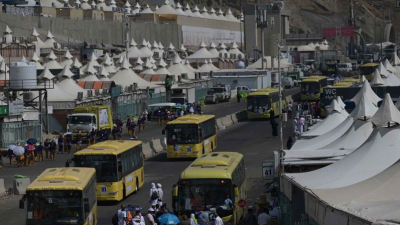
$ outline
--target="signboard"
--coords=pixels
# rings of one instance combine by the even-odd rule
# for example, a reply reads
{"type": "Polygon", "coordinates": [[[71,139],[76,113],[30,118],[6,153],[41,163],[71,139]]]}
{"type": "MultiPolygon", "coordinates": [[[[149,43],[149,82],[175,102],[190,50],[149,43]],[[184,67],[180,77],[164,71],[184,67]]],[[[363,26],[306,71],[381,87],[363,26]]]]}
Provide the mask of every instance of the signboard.
{"type": "Polygon", "coordinates": [[[24,110],[24,104],[22,100],[14,100],[16,101],[9,102],[9,115],[22,115],[24,110]]]}
{"type": "Polygon", "coordinates": [[[0,115],[3,116],[7,116],[8,114],[8,106],[0,106],[0,115]]]}
{"type": "Polygon", "coordinates": [[[111,97],[119,97],[121,93],[121,86],[118,86],[111,88],[111,97]]]}
{"type": "Polygon", "coordinates": [[[352,26],[346,26],[348,27],[343,27],[339,28],[342,30],[340,31],[341,35],[339,36],[343,37],[348,36],[354,36],[354,27],[352,26]]]}
{"type": "Polygon", "coordinates": [[[352,26],[348,26],[346,27],[339,27],[323,28],[323,38],[330,38],[339,37],[354,36],[354,27],[352,26]]]}
{"type": "Polygon", "coordinates": [[[265,161],[263,162],[262,163],[262,170],[263,180],[273,180],[274,178],[275,169],[274,168],[274,161],[265,161]]]}
{"type": "MultiPolygon", "coordinates": [[[[182,26],[183,45],[196,46],[203,40],[208,46],[212,41],[216,44],[225,43],[231,43],[236,42],[239,46],[241,42],[241,31],[235,31],[219,29],[215,29],[202,27],[188,26],[182,26]]],[[[243,31],[242,34],[243,37],[243,31]]]]}
{"type": "Polygon", "coordinates": [[[323,38],[331,38],[336,37],[336,28],[332,27],[333,28],[323,28],[323,38]]]}

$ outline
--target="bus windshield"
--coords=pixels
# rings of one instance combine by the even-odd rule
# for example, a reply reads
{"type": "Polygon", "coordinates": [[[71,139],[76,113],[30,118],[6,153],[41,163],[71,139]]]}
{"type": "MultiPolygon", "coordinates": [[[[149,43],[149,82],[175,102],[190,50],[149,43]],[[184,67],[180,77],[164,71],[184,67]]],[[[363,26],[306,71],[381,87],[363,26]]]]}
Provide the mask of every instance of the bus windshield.
{"type": "Polygon", "coordinates": [[[83,116],[70,116],[69,119],[69,124],[88,124],[92,123],[92,116],[85,116],[81,115],[83,116]]]}
{"type": "Polygon", "coordinates": [[[301,85],[301,92],[304,94],[310,94],[319,93],[320,91],[320,84],[317,82],[302,82],[301,85]]]}
{"type": "Polygon", "coordinates": [[[182,144],[189,143],[193,144],[195,143],[199,143],[199,135],[198,126],[195,124],[175,124],[173,125],[167,125],[166,132],[167,130],[167,144],[182,144]]]}
{"type": "Polygon", "coordinates": [[[118,181],[117,171],[116,160],[116,156],[114,155],[78,155],[76,156],[75,157],[75,163],[76,167],[88,167],[95,168],[96,170],[96,181],[99,182],[114,182],[118,181]]]}
{"type": "MultiPolygon", "coordinates": [[[[225,201],[228,195],[232,202],[232,193],[231,182],[230,180],[210,179],[194,179],[192,180],[180,180],[179,201],[179,209],[183,211],[211,211],[211,209],[217,210],[217,212],[222,210],[229,214],[229,211],[232,211],[233,206],[225,201]]],[[[221,215],[222,218],[225,215],[221,215]]]]}
{"type": "Polygon", "coordinates": [[[69,224],[67,225],[83,224],[82,191],[70,190],[43,190],[39,191],[31,191],[27,192],[27,214],[27,224],[49,224],[61,225],[69,224]]]}
{"type": "Polygon", "coordinates": [[[248,96],[247,99],[247,110],[250,111],[259,112],[261,106],[261,110],[268,110],[270,106],[269,103],[269,97],[267,96],[248,96]]]}

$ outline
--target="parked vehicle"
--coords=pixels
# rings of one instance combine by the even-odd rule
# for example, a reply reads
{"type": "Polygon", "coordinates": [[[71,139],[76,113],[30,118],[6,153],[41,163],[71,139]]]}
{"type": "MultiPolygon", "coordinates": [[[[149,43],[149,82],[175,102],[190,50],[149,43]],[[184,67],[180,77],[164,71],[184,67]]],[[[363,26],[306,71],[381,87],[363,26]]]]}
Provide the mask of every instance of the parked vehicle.
{"type": "Polygon", "coordinates": [[[293,88],[295,85],[293,79],[290,77],[283,77],[282,79],[282,83],[285,88],[293,88]]]}
{"type": "Polygon", "coordinates": [[[340,63],[336,65],[338,66],[337,67],[340,72],[352,72],[353,69],[351,68],[353,67],[351,63],[340,63]]]}
{"type": "Polygon", "coordinates": [[[239,91],[249,93],[256,91],[258,89],[251,89],[246,86],[238,86],[236,87],[237,91],[239,91]]]}
{"type": "Polygon", "coordinates": [[[219,85],[214,86],[207,92],[206,99],[205,98],[206,103],[216,103],[224,101],[229,101],[229,100],[231,97],[231,90],[229,85],[221,84],[217,84],[219,85]]]}

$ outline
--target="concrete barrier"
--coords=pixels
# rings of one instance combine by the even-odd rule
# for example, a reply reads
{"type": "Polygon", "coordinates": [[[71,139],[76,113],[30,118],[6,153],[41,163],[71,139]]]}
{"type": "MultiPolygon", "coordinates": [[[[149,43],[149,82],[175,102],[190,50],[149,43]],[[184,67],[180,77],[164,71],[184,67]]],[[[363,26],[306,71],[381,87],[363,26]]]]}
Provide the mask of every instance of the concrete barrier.
{"type": "Polygon", "coordinates": [[[154,140],[153,140],[150,142],[153,152],[156,153],[160,152],[164,150],[163,146],[161,145],[161,141],[160,139],[156,139],[154,140]]]}
{"type": "Polygon", "coordinates": [[[219,118],[217,119],[216,120],[217,129],[219,130],[224,129],[225,126],[224,125],[222,122],[222,118],[219,118]]]}
{"type": "Polygon", "coordinates": [[[233,122],[233,124],[237,124],[239,121],[237,117],[236,113],[232,114],[231,113],[231,118],[233,122]]]}
{"type": "Polygon", "coordinates": [[[6,191],[4,183],[4,179],[0,179],[0,196],[1,196],[5,195],[6,191]]]}
{"type": "Polygon", "coordinates": [[[151,147],[150,142],[146,142],[148,143],[142,143],[142,148],[145,159],[148,158],[149,158],[153,155],[153,151],[151,147]]]}
{"type": "Polygon", "coordinates": [[[222,124],[226,127],[232,126],[233,124],[233,123],[232,119],[230,115],[228,115],[223,117],[222,118],[222,124]]]}
{"type": "Polygon", "coordinates": [[[18,178],[14,180],[13,189],[15,195],[22,195],[26,193],[26,188],[29,186],[30,182],[30,178],[18,178]]]}
{"type": "Polygon", "coordinates": [[[236,117],[240,123],[241,122],[247,120],[247,112],[244,110],[236,113],[235,112],[236,117]]]}

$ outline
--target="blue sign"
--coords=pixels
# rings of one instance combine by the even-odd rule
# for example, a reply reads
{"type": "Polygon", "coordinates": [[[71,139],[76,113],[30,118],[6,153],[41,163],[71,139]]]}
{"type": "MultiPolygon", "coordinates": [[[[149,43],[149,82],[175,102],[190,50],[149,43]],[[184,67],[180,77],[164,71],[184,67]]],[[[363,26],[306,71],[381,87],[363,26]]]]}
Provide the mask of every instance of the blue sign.
{"type": "Polygon", "coordinates": [[[120,96],[121,92],[121,86],[117,86],[112,88],[111,89],[111,97],[116,97],[120,96]]]}

